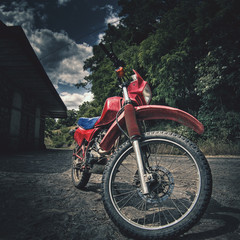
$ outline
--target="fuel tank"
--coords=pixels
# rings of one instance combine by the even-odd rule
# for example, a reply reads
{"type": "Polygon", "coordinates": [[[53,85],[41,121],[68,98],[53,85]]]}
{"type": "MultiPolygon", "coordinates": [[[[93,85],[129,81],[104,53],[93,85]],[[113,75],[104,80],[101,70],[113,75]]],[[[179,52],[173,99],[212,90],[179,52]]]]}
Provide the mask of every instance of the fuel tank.
{"type": "Polygon", "coordinates": [[[116,117],[117,112],[121,109],[122,103],[122,97],[117,97],[117,96],[115,97],[111,97],[106,100],[104,106],[101,116],[95,124],[95,127],[99,127],[105,125],[106,125],[114,121],[116,117]]]}

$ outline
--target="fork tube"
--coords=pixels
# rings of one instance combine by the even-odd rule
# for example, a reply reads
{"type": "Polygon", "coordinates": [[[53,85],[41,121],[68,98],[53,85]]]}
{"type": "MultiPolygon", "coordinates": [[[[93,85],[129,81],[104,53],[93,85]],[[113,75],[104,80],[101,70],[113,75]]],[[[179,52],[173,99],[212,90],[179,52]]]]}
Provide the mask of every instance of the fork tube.
{"type": "Polygon", "coordinates": [[[128,95],[128,92],[126,87],[124,85],[123,90],[123,95],[125,99],[125,104],[126,104],[124,109],[125,113],[125,118],[127,130],[132,143],[136,158],[140,180],[143,195],[144,194],[148,194],[149,192],[148,185],[146,181],[145,172],[142,155],[141,150],[139,143],[139,139],[141,135],[138,125],[136,117],[135,110],[128,95]]]}
{"type": "Polygon", "coordinates": [[[139,143],[139,140],[133,140],[132,143],[134,151],[136,155],[136,159],[138,167],[138,172],[140,177],[140,181],[142,189],[142,192],[144,195],[149,193],[148,184],[146,183],[145,172],[143,162],[141,151],[139,143]]]}
{"type": "Polygon", "coordinates": [[[123,86],[123,94],[125,101],[126,102],[130,102],[131,101],[128,95],[127,88],[126,86],[123,86]]]}

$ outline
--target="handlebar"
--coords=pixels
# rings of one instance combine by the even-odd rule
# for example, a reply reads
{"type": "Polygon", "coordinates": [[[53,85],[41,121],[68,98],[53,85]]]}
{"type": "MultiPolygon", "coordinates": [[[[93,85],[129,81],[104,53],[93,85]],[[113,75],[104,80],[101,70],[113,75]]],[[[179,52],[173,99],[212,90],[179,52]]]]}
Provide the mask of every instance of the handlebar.
{"type": "Polygon", "coordinates": [[[119,60],[116,55],[112,52],[111,52],[105,47],[103,43],[99,43],[99,45],[107,56],[113,63],[116,69],[117,68],[118,68],[122,66],[123,65],[124,65],[123,61],[119,60]]]}

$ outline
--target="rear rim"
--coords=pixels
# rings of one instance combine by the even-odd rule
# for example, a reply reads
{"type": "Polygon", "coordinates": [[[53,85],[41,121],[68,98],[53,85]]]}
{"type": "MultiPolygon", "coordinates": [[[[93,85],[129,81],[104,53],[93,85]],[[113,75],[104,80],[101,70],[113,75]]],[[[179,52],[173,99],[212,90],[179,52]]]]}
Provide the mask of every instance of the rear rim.
{"type": "Polygon", "coordinates": [[[147,230],[157,230],[172,226],[182,221],[191,212],[199,197],[201,185],[201,180],[199,168],[195,159],[185,147],[171,140],[155,138],[146,140],[141,143],[141,147],[143,152],[143,156],[147,164],[146,165],[149,181],[149,187],[150,193],[147,195],[142,195],[135,156],[132,146],[124,151],[115,163],[113,167],[114,171],[110,174],[109,189],[110,197],[113,205],[120,216],[126,221],[133,226],[147,230]]]}
{"type": "Polygon", "coordinates": [[[77,158],[73,157],[74,158],[73,161],[72,167],[73,179],[75,183],[79,183],[80,182],[82,177],[83,171],[80,170],[80,165],[77,158]]]}

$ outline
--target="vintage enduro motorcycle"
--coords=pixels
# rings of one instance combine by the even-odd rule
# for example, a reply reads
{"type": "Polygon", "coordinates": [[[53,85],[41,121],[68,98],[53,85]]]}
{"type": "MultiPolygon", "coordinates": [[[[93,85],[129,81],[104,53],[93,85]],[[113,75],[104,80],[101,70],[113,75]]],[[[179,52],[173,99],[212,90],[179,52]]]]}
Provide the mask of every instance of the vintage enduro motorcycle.
{"type": "Polygon", "coordinates": [[[184,137],[171,132],[155,131],[145,132],[145,122],[149,120],[163,119],[172,120],[191,128],[199,134],[203,133],[204,127],[198,120],[191,115],[181,110],[167,106],[155,105],[149,105],[152,93],[149,86],[135,70],[131,80],[124,73],[121,61],[101,43],[101,47],[114,64],[121,88],[123,93],[123,97],[111,97],[106,100],[101,116],[94,118],[79,118],[78,125],[73,134],[77,147],[73,150],[72,171],[72,179],[74,186],[80,189],[85,187],[89,180],[92,173],[103,173],[102,182],[102,196],[105,209],[109,216],[122,232],[133,238],[142,239],[166,239],[182,234],[192,227],[202,216],[209,202],[211,196],[212,182],[211,172],[207,160],[197,146],[184,137]]]}

